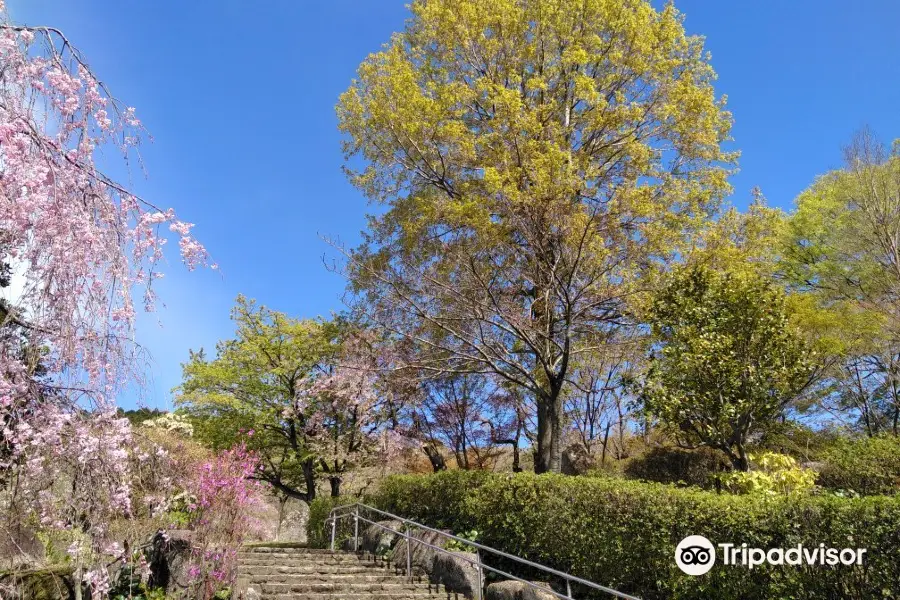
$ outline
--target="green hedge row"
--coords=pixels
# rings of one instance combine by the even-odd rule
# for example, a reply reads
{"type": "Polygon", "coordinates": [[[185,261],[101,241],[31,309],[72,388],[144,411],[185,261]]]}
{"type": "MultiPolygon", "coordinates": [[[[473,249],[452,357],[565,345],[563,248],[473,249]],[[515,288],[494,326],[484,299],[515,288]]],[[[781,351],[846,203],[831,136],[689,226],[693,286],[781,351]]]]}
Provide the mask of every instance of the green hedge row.
{"type": "Polygon", "coordinates": [[[649,600],[669,598],[742,599],[900,598],[900,499],[885,497],[842,499],[829,496],[794,499],[725,495],[664,485],[616,479],[452,471],[428,476],[395,476],[385,481],[370,501],[381,509],[437,527],[460,531],[477,530],[482,543],[649,600]],[[729,542],[764,549],[820,545],[868,549],[863,566],[764,566],[753,568],[721,565],[721,554],[711,572],[697,577],[682,574],[674,560],[675,547],[685,536],[697,534],[717,543],[729,542]]]}

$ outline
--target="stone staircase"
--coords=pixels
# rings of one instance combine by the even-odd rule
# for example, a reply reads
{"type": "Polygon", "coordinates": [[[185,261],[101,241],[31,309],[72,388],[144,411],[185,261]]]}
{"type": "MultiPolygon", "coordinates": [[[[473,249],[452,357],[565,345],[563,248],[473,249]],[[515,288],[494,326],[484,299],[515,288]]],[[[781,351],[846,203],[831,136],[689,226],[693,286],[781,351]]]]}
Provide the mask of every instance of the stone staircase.
{"type": "Polygon", "coordinates": [[[428,598],[434,600],[463,600],[463,597],[448,592],[440,586],[415,578],[411,584],[405,574],[396,566],[377,557],[345,552],[275,545],[245,547],[238,554],[237,584],[232,597],[236,600],[420,600],[428,598]]]}

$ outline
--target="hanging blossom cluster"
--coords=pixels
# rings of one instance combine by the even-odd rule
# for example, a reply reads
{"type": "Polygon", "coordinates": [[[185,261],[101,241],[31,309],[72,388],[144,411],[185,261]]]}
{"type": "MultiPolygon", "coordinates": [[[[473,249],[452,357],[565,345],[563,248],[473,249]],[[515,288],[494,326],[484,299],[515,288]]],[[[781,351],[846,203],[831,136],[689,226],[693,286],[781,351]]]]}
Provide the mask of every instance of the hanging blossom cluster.
{"type": "Polygon", "coordinates": [[[43,526],[61,530],[74,529],[90,533],[95,544],[103,544],[108,522],[117,515],[130,515],[131,509],[130,478],[127,449],[131,444],[131,429],[127,419],[118,418],[114,413],[78,413],[47,404],[33,418],[19,421],[14,431],[5,430],[3,434],[16,440],[10,461],[0,465],[7,468],[12,464],[18,465],[19,488],[15,491],[23,497],[36,499],[37,514],[43,526]]]}
{"type": "MultiPolygon", "coordinates": [[[[146,308],[154,306],[153,280],[161,276],[158,270],[168,232],[178,237],[182,260],[191,269],[207,263],[207,252],[191,235],[192,224],[178,220],[172,209],[161,210],[134,195],[100,170],[94,159],[102,148],[119,150],[127,162],[136,152],[143,130],[133,108],[123,106],[112,97],[61,32],[48,28],[27,28],[10,25],[0,13],[0,228],[0,259],[20,274],[22,291],[8,319],[27,329],[31,343],[44,345],[51,350],[40,359],[45,369],[70,379],[67,389],[89,390],[95,398],[109,398],[126,373],[135,314],[133,292],[141,288],[146,308]]],[[[35,364],[22,365],[13,348],[3,348],[0,354],[0,402],[10,405],[12,397],[24,394],[35,364]]]]}
{"type": "Polygon", "coordinates": [[[109,525],[114,519],[132,514],[131,474],[128,449],[132,443],[131,429],[127,419],[118,418],[114,412],[85,413],[68,410],[53,403],[44,403],[27,419],[20,419],[12,430],[7,426],[2,432],[2,438],[15,441],[12,450],[0,466],[1,471],[15,470],[17,485],[5,495],[6,502],[0,502],[8,517],[23,517],[25,521],[36,519],[41,529],[65,535],[70,541],[67,552],[91,590],[94,598],[103,598],[109,588],[109,576],[100,559],[104,556],[118,559],[122,557],[122,548],[111,539],[109,525]]]}
{"type": "Polygon", "coordinates": [[[144,130],[133,109],[116,101],[61,32],[52,28],[15,26],[9,22],[0,0],[0,268],[13,271],[15,298],[0,302],[0,480],[9,488],[0,492],[0,516],[61,533],[72,541],[68,552],[95,597],[104,597],[110,584],[100,555],[110,556],[109,522],[132,513],[131,431],[127,421],[115,417],[114,395],[137,373],[137,356],[133,338],[136,297],[143,295],[144,308],[153,309],[154,289],[167,236],[177,239],[181,257],[188,269],[207,265],[207,253],[191,234],[192,224],[179,220],[173,210],[158,208],[130,192],[98,167],[99,151],[109,149],[121,153],[127,165],[136,154],[144,130]]]}

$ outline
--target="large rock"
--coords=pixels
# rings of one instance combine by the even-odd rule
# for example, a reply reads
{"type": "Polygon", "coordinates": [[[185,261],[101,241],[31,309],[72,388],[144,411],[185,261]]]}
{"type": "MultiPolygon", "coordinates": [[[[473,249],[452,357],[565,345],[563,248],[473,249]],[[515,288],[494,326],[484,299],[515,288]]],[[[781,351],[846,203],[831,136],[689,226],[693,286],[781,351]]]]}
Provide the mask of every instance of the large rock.
{"type": "Polygon", "coordinates": [[[568,475],[582,475],[586,473],[595,466],[595,462],[588,450],[582,443],[573,443],[566,448],[562,453],[561,466],[562,473],[568,475]]]}
{"type": "Polygon", "coordinates": [[[35,530],[11,518],[8,523],[0,524],[0,571],[9,571],[38,568],[44,564],[44,547],[37,537],[35,530]]]}
{"type": "Polygon", "coordinates": [[[281,507],[279,523],[276,538],[279,541],[303,543],[307,543],[307,526],[309,518],[309,507],[307,503],[295,498],[288,498],[283,503],[281,507]]]}
{"type": "Polygon", "coordinates": [[[479,570],[476,566],[477,557],[475,553],[453,551],[448,554],[435,552],[429,576],[431,582],[445,586],[448,591],[458,593],[470,598],[477,598],[481,596],[478,592],[481,585],[479,570]]]}
{"type": "Polygon", "coordinates": [[[189,568],[190,568],[192,532],[185,530],[158,531],[152,539],[149,556],[150,576],[150,586],[156,588],[165,588],[167,595],[173,596],[188,588],[190,581],[189,568]]]}
{"type": "MultiPolygon", "coordinates": [[[[22,570],[8,572],[0,571],[0,597],[4,600],[72,600],[75,596],[75,587],[71,567],[67,566],[56,566],[38,569],[22,570]]],[[[90,592],[86,586],[82,586],[82,598],[90,598],[90,592]]]]}
{"type": "Polygon", "coordinates": [[[388,520],[384,521],[379,521],[377,525],[369,525],[362,534],[361,549],[362,551],[378,555],[385,555],[394,545],[400,536],[400,532],[404,531],[402,522],[395,520],[388,520]]]}
{"type": "MultiPolygon", "coordinates": [[[[508,580],[491,584],[487,586],[484,600],[561,600],[556,596],[550,592],[546,592],[520,581],[514,580],[508,580]]],[[[549,584],[542,582],[531,582],[543,588],[549,589],[549,584]]]]}
{"type": "Polygon", "coordinates": [[[800,464],[801,468],[813,470],[817,473],[824,471],[828,465],[826,462],[818,461],[809,461],[800,464]]]}
{"type": "MultiPolygon", "coordinates": [[[[418,530],[411,533],[410,555],[413,574],[419,574],[430,575],[435,556],[440,553],[432,547],[443,548],[448,539],[435,532],[424,530],[418,530]]],[[[399,567],[405,569],[407,558],[407,540],[401,536],[394,547],[391,560],[399,567]]]]}

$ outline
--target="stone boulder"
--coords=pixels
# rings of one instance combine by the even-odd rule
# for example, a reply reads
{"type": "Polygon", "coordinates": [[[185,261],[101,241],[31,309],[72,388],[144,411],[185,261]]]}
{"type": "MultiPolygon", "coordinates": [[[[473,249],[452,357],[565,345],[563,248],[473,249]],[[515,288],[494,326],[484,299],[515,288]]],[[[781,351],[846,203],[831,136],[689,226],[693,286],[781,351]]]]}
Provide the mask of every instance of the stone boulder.
{"type": "Polygon", "coordinates": [[[192,532],[185,530],[158,531],[151,540],[148,559],[150,570],[150,586],[154,588],[162,588],[166,590],[167,595],[175,595],[188,587],[190,581],[189,572],[190,565],[192,532]]]}
{"type": "MultiPolygon", "coordinates": [[[[443,548],[448,540],[437,533],[425,530],[418,530],[411,533],[410,555],[413,574],[430,576],[430,572],[436,555],[441,553],[431,547],[443,548]]],[[[405,569],[407,558],[407,540],[399,535],[391,557],[392,562],[399,567],[405,569]]]]}
{"type": "Polygon", "coordinates": [[[232,590],[232,600],[261,600],[261,592],[257,585],[251,584],[249,577],[245,574],[239,573],[235,580],[232,590]]]}
{"type": "Polygon", "coordinates": [[[469,598],[479,598],[478,590],[481,586],[479,570],[476,566],[477,557],[475,553],[453,551],[448,554],[435,552],[429,575],[430,582],[445,586],[448,591],[464,595],[469,598]]]}
{"type": "Polygon", "coordinates": [[[279,520],[276,536],[276,541],[307,543],[307,526],[309,518],[309,507],[307,503],[295,498],[288,498],[282,503],[280,511],[279,520]]]}
{"type": "Polygon", "coordinates": [[[403,532],[403,525],[400,521],[394,520],[378,521],[378,523],[381,527],[374,525],[369,525],[363,532],[361,543],[361,550],[376,555],[384,555],[393,547],[397,540],[401,537],[400,533],[393,532],[403,532]],[[383,528],[389,529],[394,531],[389,531],[383,528]]]}
{"type": "Polygon", "coordinates": [[[573,443],[563,451],[561,461],[561,473],[568,475],[583,475],[596,466],[594,458],[583,444],[579,443],[573,443]]]}
{"type": "MultiPolygon", "coordinates": [[[[46,568],[12,571],[0,571],[0,598],[7,600],[70,600],[75,598],[76,587],[74,583],[71,568],[67,566],[56,566],[46,568]]],[[[82,586],[82,598],[90,598],[90,592],[87,586],[82,586]]]]}
{"type": "MultiPolygon", "coordinates": [[[[491,584],[487,586],[484,600],[561,600],[560,598],[549,592],[542,591],[541,589],[530,586],[523,582],[515,580],[508,580],[491,584]]],[[[549,584],[542,582],[531,582],[543,588],[549,589],[549,584]]]]}
{"type": "Polygon", "coordinates": [[[43,545],[38,538],[34,529],[10,518],[9,523],[0,525],[0,571],[10,571],[40,568],[44,563],[45,552],[43,545]]]}
{"type": "Polygon", "coordinates": [[[243,576],[238,576],[235,582],[232,594],[233,600],[262,600],[262,596],[261,591],[258,586],[250,583],[249,579],[243,576]]]}

